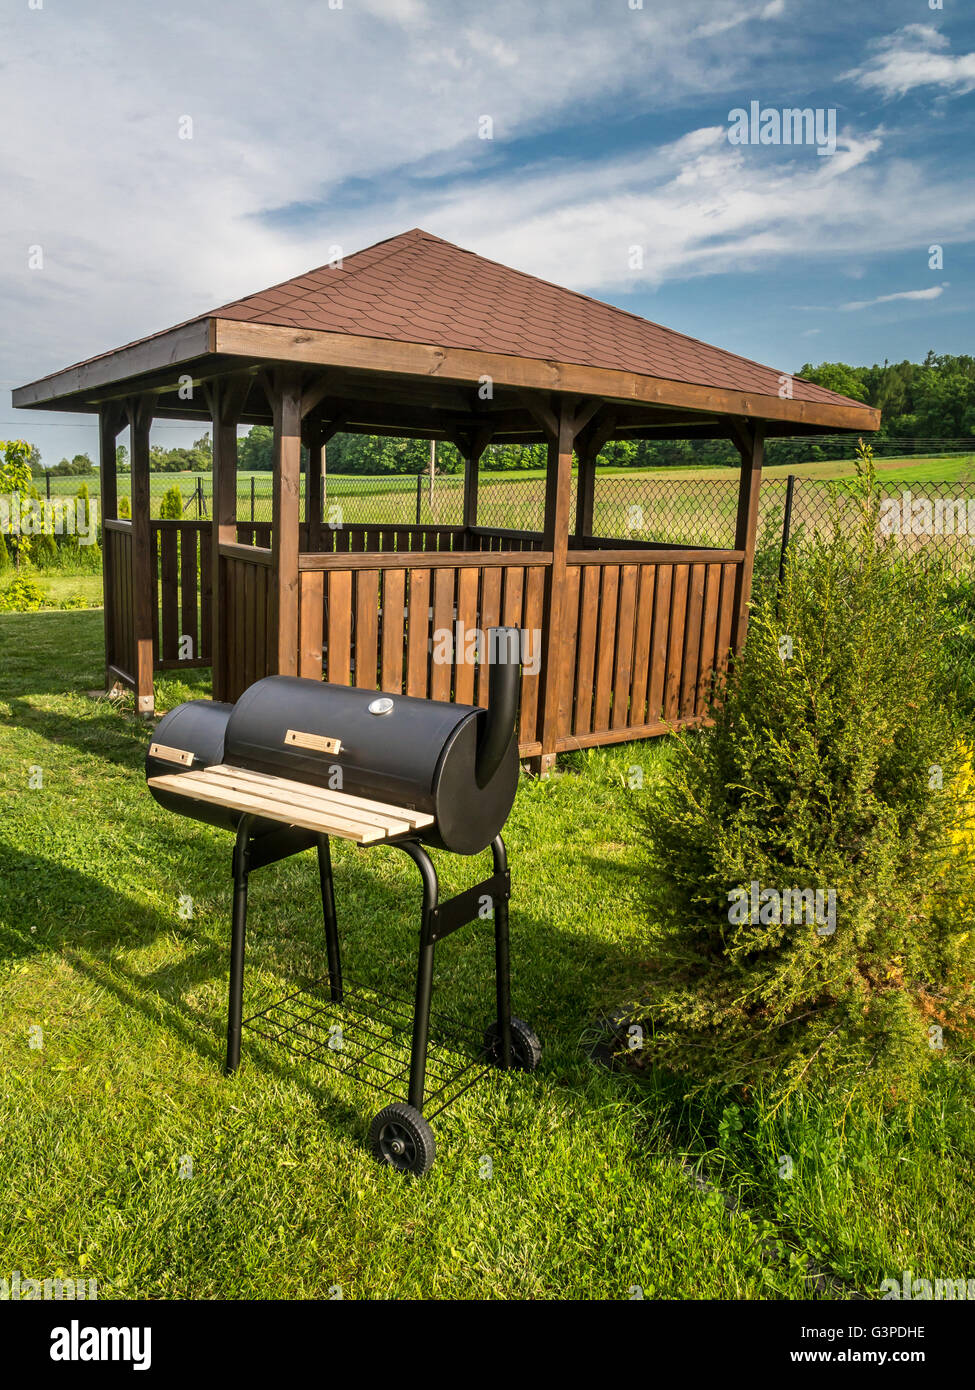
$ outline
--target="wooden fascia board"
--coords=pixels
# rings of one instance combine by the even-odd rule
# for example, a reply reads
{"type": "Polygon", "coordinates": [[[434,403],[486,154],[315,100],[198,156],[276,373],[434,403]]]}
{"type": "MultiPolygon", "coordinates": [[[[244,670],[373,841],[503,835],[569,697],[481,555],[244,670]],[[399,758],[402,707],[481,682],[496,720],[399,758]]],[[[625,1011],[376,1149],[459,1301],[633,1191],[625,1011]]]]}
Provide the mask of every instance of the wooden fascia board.
{"type": "Polygon", "coordinates": [[[708,413],[743,416],[871,432],[880,426],[880,412],[867,407],[811,402],[680,382],[633,373],[548,360],[523,358],[501,354],[237,321],[216,318],[213,350],[222,354],[324,366],[328,365],[475,384],[482,376],[490,376],[496,385],[602,397],[613,400],[698,410],[708,413]]]}
{"type": "MultiPolygon", "coordinates": [[[[213,351],[212,343],[215,337],[214,321],[204,318],[81,364],[50,375],[15,389],[12,393],[12,404],[18,408],[38,408],[49,402],[94,390],[151,372],[155,372],[195,360],[213,351]]],[[[65,409],[73,408],[66,400],[65,409]]]]}

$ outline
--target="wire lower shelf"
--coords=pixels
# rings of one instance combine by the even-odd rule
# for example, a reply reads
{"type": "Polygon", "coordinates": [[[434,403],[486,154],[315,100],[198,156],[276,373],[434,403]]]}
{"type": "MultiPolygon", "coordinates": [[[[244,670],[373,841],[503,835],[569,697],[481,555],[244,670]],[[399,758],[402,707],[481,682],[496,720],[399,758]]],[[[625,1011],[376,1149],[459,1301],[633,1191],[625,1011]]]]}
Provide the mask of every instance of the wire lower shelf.
{"type": "MultiPolygon", "coordinates": [[[[243,1026],[267,1041],[327,1067],[394,1100],[405,1100],[409,1081],[414,1002],[356,981],[343,980],[341,1000],[334,1001],[327,976],[270,1001],[243,1019],[243,1026]]],[[[486,1057],[483,1035],[449,1015],[432,1010],[423,1113],[431,1121],[492,1069],[486,1057]]]]}

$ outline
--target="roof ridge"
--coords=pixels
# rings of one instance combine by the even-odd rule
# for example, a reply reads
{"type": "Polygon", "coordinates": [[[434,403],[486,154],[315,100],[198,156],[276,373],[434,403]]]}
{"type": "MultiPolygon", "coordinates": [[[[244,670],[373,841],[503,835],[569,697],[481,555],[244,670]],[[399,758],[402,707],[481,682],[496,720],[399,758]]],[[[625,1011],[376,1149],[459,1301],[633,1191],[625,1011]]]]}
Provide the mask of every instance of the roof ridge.
{"type": "MultiPolygon", "coordinates": [[[[409,238],[414,238],[418,234],[431,236],[417,227],[406,232],[382,239],[353,253],[346,259],[350,262],[361,256],[382,246],[389,246],[389,250],[366,265],[357,266],[350,273],[346,268],[344,256],[341,269],[347,279],[352,279],[406,248],[403,244],[409,238]],[[394,247],[392,243],[401,243],[394,247]]],[[[295,281],[334,267],[330,261],[260,289],[226,302],[217,308],[201,313],[197,318],[205,318],[218,316],[222,310],[238,306],[261,295],[267,294],[290,285],[295,281]]],[[[433,237],[437,242],[443,239],[433,237]]]]}

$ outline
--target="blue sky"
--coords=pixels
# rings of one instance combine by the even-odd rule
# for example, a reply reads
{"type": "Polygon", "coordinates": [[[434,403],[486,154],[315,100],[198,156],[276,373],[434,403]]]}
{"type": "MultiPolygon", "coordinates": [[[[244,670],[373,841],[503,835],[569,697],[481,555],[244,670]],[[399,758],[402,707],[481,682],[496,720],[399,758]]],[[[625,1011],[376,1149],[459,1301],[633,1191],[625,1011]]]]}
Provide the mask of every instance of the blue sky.
{"type": "MultiPolygon", "coordinates": [[[[221,0],[150,7],[123,0],[16,0],[0,17],[0,174],[6,194],[0,229],[0,437],[29,437],[48,463],[96,444],[91,420],[11,411],[9,388],[323,263],[337,244],[347,253],[416,225],[488,256],[615,303],[783,370],[826,359],[868,362],[974,350],[970,325],[975,266],[975,19],[961,0],[907,0],[841,6],[822,0],[623,0],[320,0],[316,3],[221,0]],[[836,111],[837,150],[822,157],[812,145],[732,145],[728,112],[755,101],[765,108],[807,107],[836,111]],[[930,245],[943,246],[943,267],[929,267],[930,245]],[[29,248],[40,246],[43,267],[28,268],[29,248]]],[[[199,425],[156,428],[160,443],[190,442],[199,425]]]]}

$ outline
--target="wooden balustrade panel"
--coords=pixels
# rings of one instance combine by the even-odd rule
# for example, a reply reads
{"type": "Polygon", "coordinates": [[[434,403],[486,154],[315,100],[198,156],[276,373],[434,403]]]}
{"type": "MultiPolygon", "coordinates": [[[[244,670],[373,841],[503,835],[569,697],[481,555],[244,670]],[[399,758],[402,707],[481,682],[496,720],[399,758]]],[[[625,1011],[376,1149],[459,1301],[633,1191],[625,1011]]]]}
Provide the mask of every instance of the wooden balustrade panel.
{"type": "MultiPolygon", "coordinates": [[[[402,526],[388,532],[405,563],[364,564],[358,553],[349,567],[302,571],[299,598],[299,673],[361,688],[486,706],[489,669],[467,660],[473,643],[456,640],[501,625],[522,629],[526,643],[519,723],[521,749],[538,751],[540,673],[531,671],[532,659],[540,650],[546,565],[506,556],[500,565],[488,549],[458,553],[454,563],[399,550],[402,526]]],[[[698,551],[685,564],[617,550],[597,560],[592,552],[567,566],[562,639],[558,655],[559,737],[561,747],[604,743],[660,731],[661,725],[685,723],[705,715],[715,673],[726,666],[733,632],[736,561],[709,560],[698,551]]],[[[242,612],[262,601],[246,587],[260,585],[266,603],[267,570],[250,579],[231,570],[230,583],[243,585],[242,612]]],[[[361,527],[360,543],[374,545],[377,538],[361,527]]],[[[249,676],[254,660],[247,648],[242,660],[249,676]]],[[[411,546],[417,544],[416,528],[406,528],[411,546]]]]}
{"type": "Polygon", "coordinates": [[[269,581],[270,571],[266,565],[234,556],[221,555],[220,559],[225,600],[223,615],[227,685],[227,698],[234,701],[252,684],[269,674],[272,668],[269,653],[269,636],[272,630],[269,608],[271,589],[269,581]]]}
{"type": "Polygon", "coordinates": [[[640,556],[623,563],[570,563],[567,568],[563,635],[559,674],[559,737],[565,747],[625,738],[629,730],[646,731],[666,722],[680,724],[705,715],[715,671],[725,668],[731,643],[736,563],[654,563],[640,556]]]}
{"type": "Polygon", "coordinates": [[[111,561],[107,571],[113,575],[113,590],[106,598],[111,614],[112,649],[108,652],[108,663],[131,678],[135,670],[135,651],[133,637],[132,546],[132,530],[110,529],[106,526],[103,530],[103,547],[111,549],[111,561]]]}

